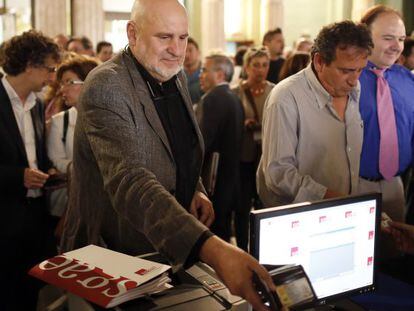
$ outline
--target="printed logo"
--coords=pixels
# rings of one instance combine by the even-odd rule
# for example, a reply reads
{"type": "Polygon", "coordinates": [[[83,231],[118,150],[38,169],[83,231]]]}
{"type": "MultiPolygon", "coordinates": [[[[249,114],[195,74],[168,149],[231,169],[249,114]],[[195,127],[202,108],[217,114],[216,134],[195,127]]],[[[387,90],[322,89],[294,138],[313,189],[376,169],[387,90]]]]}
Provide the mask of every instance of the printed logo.
{"type": "Polygon", "coordinates": [[[291,250],[291,257],[294,256],[296,256],[298,254],[299,250],[299,248],[297,247],[292,247],[291,250]]]}

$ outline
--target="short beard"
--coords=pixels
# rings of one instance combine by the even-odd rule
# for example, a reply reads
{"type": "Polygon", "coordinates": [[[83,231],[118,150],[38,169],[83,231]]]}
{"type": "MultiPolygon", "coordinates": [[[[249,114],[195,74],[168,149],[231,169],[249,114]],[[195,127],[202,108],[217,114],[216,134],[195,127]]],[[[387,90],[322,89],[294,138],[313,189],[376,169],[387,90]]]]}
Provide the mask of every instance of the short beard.
{"type": "Polygon", "coordinates": [[[177,75],[183,68],[183,66],[182,65],[178,66],[176,70],[172,71],[173,70],[165,71],[167,70],[162,70],[161,68],[153,66],[150,65],[149,67],[152,71],[157,73],[160,76],[166,81],[170,80],[173,76],[177,75]]]}
{"type": "MultiPolygon", "coordinates": [[[[176,70],[163,70],[160,68],[156,66],[150,64],[146,61],[145,57],[139,60],[139,61],[146,70],[151,74],[151,73],[155,73],[157,76],[162,78],[162,82],[170,80],[173,76],[177,75],[183,68],[182,64],[178,66],[176,70]]],[[[153,77],[156,78],[157,80],[157,77],[153,77]]]]}

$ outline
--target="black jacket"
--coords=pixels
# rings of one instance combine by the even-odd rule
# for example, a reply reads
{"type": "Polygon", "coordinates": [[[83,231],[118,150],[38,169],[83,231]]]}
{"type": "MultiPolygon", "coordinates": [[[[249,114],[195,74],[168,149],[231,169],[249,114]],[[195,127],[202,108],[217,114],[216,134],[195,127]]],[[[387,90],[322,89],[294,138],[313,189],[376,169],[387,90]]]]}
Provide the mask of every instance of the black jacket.
{"type": "MultiPolygon", "coordinates": [[[[28,190],[24,186],[24,172],[25,168],[29,167],[26,153],[24,143],[20,134],[10,100],[2,83],[0,83],[0,205],[4,222],[4,226],[11,229],[7,231],[9,235],[13,231],[18,230],[16,225],[24,216],[25,210],[23,204],[28,190]]],[[[31,113],[35,135],[37,163],[40,171],[47,172],[52,166],[46,152],[44,111],[42,103],[38,100],[35,106],[31,109],[31,113]]]]}

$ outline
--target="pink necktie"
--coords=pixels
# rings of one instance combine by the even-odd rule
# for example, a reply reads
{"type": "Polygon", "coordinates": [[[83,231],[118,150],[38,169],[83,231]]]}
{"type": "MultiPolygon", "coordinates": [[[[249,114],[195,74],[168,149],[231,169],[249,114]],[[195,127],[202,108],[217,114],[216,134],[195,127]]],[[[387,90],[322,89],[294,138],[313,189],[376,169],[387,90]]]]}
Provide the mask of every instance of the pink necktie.
{"type": "Polygon", "coordinates": [[[384,73],[385,69],[371,69],[377,76],[377,110],[380,135],[379,166],[379,170],[386,181],[393,178],[398,171],[399,164],[398,141],[395,117],[392,99],[390,89],[388,83],[384,77],[384,73]]]}

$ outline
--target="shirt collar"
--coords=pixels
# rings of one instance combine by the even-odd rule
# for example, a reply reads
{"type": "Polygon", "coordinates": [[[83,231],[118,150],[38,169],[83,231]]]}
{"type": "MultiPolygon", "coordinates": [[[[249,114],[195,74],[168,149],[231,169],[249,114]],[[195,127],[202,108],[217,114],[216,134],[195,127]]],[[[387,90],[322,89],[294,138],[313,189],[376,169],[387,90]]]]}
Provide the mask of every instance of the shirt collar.
{"type": "MultiPolygon", "coordinates": [[[[366,68],[371,71],[371,69],[373,69],[377,68],[375,64],[369,61],[368,60],[366,68]]],[[[396,66],[394,63],[393,65],[385,69],[384,73],[386,73],[388,71],[393,71],[396,67],[396,66]]]]}
{"type": "Polygon", "coordinates": [[[229,85],[229,82],[223,81],[225,82],[221,82],[216,85],[212,88],[203,94],[201,98],[202,99],[208,94],[212,91],[219,87],[225,86],[229,87],[230,83],[229,85]]]}
{"type": "MultiPolygon", "coordinates": [[[[304,69],[304,73],[307,80],[316,97],[319,107],[322,108],[328,104],[332,103],[332,97],[326,90],[322,85],[318,79],[312,68],[312,64],[310,64],[304,69]]],[[[357,102],[359,97],[360,89],[360,85],[359,80],[357,86],[352,89],[349,96],[352,100],[357,102]]]]}
{"type": "Polygon", "coordinates": [[[36,102],[36,95],[32,91],[29,95],[24,104],[22,101],[6,78],[8,76],[3,76],[1,80],[8,96],[12,104],[13,105],[18,107],[24,109],[24,111],[28,111],[32,109],[35,106],[36,102]]]}
{"type": "Polygon", "coordinates": [[[225,81],[221,82],[216,85],[216,87],[224,85],[229,85],[229,82],[225,81]]]}
{"type": "Polygon", "coordinates": [[[366,68],[371,69],[376,68],[376,65],[370,61],[368,61],[367,64],[366,68]]]}
{"type": "Polygon", "coordinates": [[[132,58],[135,64],[137,69],[148,86],[153,97],[158,96],[162,94],[167,90],[169,90],[167,92],[175,91],[176,89],[176,85],[177,75],[175,75],[170,79],[169,80],[164,82],[160,82],[151,75],[148,71],[133,55],[129,47],[128,47],[127,51],[128,55],[132,58]]]}

